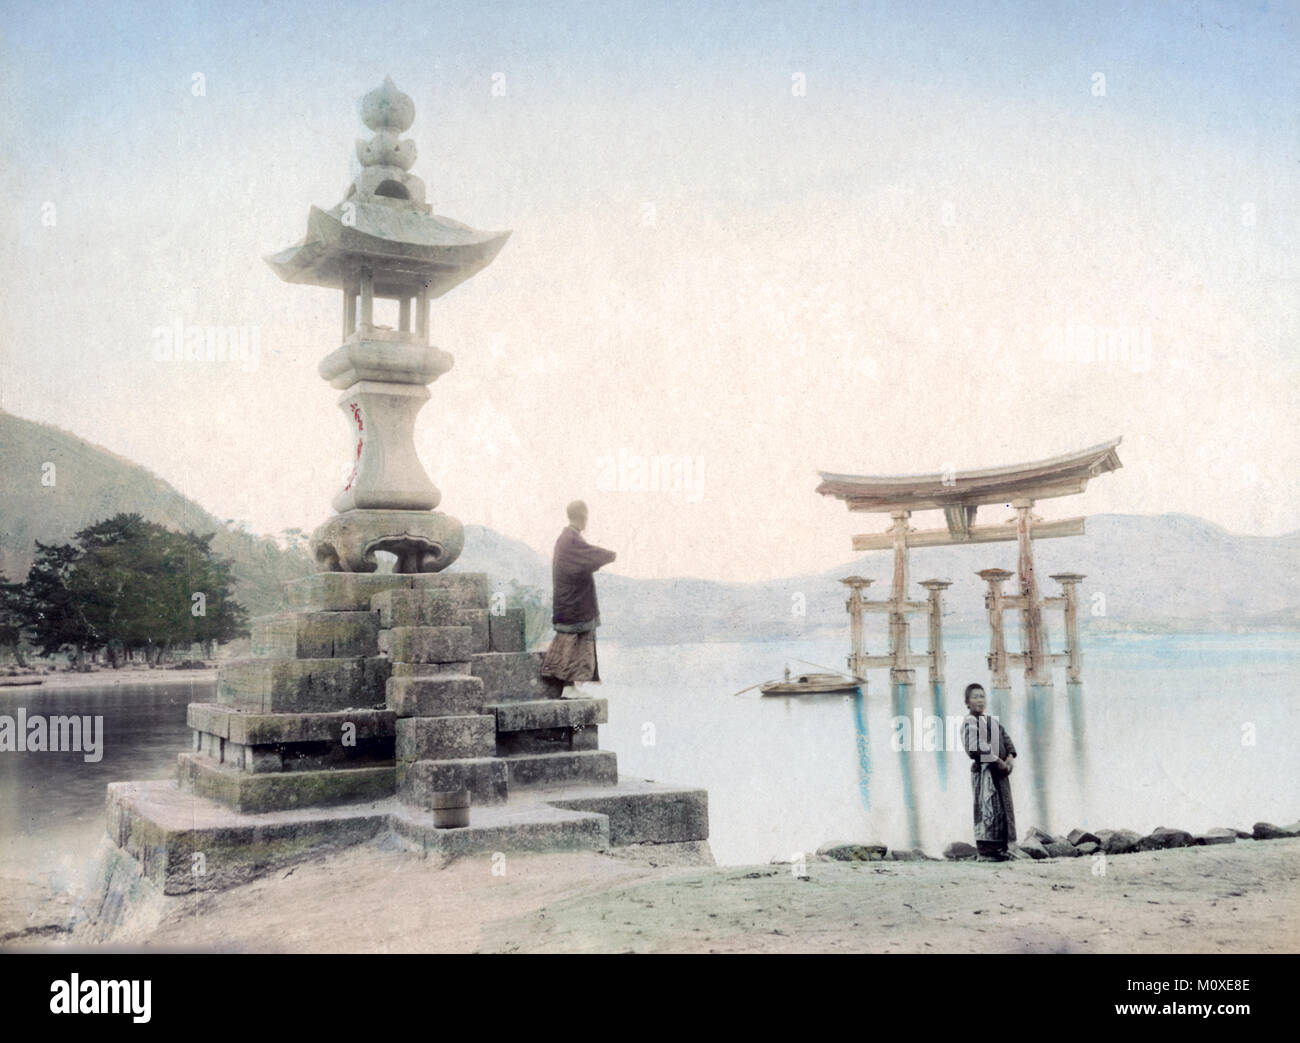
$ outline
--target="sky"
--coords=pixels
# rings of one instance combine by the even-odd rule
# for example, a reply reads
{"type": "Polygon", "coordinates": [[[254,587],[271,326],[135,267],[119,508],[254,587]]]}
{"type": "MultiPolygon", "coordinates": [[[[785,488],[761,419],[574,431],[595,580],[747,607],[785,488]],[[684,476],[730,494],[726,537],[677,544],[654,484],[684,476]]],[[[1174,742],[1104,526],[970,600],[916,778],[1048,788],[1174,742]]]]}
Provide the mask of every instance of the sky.
{"type": "Polygon", "coordinates": [[[389,75],[415,102],[416,167],[437,213],[513,236],[490,267],[433,304],[432,341],[457,359],[419,416],[416,445],[449,513],[549,551],[572,498],[589,502],[591,540],[617,550],[622,574],[747,580],[823,570],[851,558],[850,535],[887,525],[815,493],[819,472],[924,473],[1043,459],[1123,435],[1121,471],[1096,479],[1084,495],[1039,503],[1043,518],[1107,512],[1197,514],[1236,532],[1273,535],[1299,530],[1297,423],[1300,12],[1294,4],[1168,3],[642,3],[437,3],[9,4],[0,70],[1,187],[8,209],[0,338],[0,408],[61,427],[144,465],[216,514],[264,533],[320,525],[351,464],[349,429],[316,365],[339,344],[337,293],[280,282],[261,259],[301,239],[310,207],[339,203],[354,171],[358,99],[389,75]],[[245,328],[257,355],[226,363],[158,360],[154,331],[176,325],[245,328]]]}

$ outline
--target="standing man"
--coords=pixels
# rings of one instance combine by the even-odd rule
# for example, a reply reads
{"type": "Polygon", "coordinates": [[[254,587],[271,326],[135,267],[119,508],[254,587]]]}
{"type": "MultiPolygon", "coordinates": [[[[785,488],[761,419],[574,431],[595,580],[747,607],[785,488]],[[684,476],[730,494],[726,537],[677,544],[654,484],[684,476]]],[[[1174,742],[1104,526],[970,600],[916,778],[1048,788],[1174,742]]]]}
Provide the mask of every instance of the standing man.
{"type": "MultiPolygon", "coordinates": [[[[595,631],[600,622],[593,572],[615,560],[616,553],[589,544],[581,534],[588,522],[588,509],[583,501],[574,501],[566,507],[569,523],[556,541],[553,559],[553,624],[556,634],[542,660],[542,675],[569,685],[585,682],[599,682],[595,631]]],[[[575,687],[574,696],[581,695],[575,687]]]]}

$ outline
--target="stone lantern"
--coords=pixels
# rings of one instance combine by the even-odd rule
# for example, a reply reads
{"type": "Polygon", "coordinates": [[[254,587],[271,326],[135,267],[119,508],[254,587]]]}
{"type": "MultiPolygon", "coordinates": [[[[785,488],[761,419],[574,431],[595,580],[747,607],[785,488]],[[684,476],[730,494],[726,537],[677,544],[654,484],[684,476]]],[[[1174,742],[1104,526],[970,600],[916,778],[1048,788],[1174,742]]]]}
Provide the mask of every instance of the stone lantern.
{"type": "Polygon", "coordinates": [[[377,570],[376,552],[386,551],[396,556],[395,573],[439,572],[454,562],[463,548],[463,526],[457,518],[435,510],[442,495],[426,473],[414,448],[415,416],[430,396],[427,386],[452,368],[454,356],[429,343],[429,304],[490,264],[511,233],[483,232],[432,212],[423,181],[409,172],[417,157],[414,141],[400,137],[414,122],[414,103],[387,78],[382,85],[362,98],[359,115],[374,136],[356,143],[361,169],[339,204],[327,212],[312,206],[303,241],[266,259],[284,281],[330,287],[342,292],[342,344],[321,361],[318,373],[342,394],[338,401],[356,438],[351,473],[331,504],[336,513],[312,534],[311,545],[319,571],[365,573],[377,570]],[[396,329],[375,323],[375,299],[397,301],[396,329]]]}

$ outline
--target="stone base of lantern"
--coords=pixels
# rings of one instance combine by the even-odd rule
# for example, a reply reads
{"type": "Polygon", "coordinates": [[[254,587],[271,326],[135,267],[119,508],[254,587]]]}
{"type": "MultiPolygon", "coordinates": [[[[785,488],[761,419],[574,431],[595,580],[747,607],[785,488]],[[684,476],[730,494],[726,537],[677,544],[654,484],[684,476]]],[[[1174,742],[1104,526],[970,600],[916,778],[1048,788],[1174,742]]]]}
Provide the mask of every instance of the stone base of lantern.
{"type": "Polygon", "coordinates": [[[349,574],[373,574],[378,566],[376,552],[392,553],[397,559],[394,571],[401,574],[424,574],[440,572],[450,566],[462,553],[464,537],[462,522],[449,515],[434,511],[376,509],[355,509],[336,514],[313,532],[309,545],[321,571],[349,574]]]}
{"type": "Polygon", "coordinates": [[[605,699],[560,699],[560,686],[540,675],[541,654],[524,651],[524,617],[518,609],[490,615],[490,587],[485,574],[368,574],[325,572],[285,585],[289,611],[253,621],[252,658],[222,665],[214,701],[189,705],[194,748],[179,756],[176,782],[112,784],[109,794],[108,835],[151,885],[168,894],[227,887],[321,851],[387,834],[414,850],[448,855],[486,851],[598,850],[641,845],[669,845],[688,861],[707,859],[707,792],[619,778],[616,754],[598,748],[598,727],[608,719],[605,699]],[[446,829],[434,825],[433,805],[449,790],[471,793],[469,826],[446,829]]]}

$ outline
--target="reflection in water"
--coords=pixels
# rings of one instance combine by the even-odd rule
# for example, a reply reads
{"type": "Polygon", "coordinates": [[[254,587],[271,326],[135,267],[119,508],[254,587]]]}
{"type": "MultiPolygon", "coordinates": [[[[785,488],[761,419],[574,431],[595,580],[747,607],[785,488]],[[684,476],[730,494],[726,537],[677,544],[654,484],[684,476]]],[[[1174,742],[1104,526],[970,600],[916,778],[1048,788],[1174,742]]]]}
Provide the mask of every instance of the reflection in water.
{"type": "Polygon", "coordinates": [[[858,786],[864,811],[870,812],[870,795],[869,790],[870,774],[869,735],[865,712],[865,698],[860,687],[854,690],[853,699],[855,734],[855,742],[857,754],[858,786]]]}
{"type": "MultiPolygon", "coordinates": [[[[832,840],[870,840],[902,847],[910,842],[902,757],[891,748],[893,705],[887,682],[872,684],[866,693],[794,698],[732,697],[732,693],[779,673],[787,657],[825,662],[844,651],[844,641],[637,647],[603,643],[599,695],[609,700],[609,724],[600,727],[601,746],[617,752],[621,774],[709,789],[711,847],[724,865],[786,859],[832,840]]],[[[1161,824],[1195,830],[1293,819],[1300,767],[1291,744],[1300,727],[1300,706],[1291,694],[1300,658],[1300,635],[1158,637],[1143,641],[1093,639],[1088,646],[1086,769],[1077,766],[1066,685],[1059,676],[1052,697],[1062,712],[1043,706],[1039,728],[1048,754],[1036,765],[1023,755],[1012,786],[1028,800],[1036,768],[1051,802],[1052,820],[1020,823],[1052,829],[1123,827],[1146,832],[1161,824]],[[1241,721],[1253,725],[1254,745],[1242,744],[1241,721]]],[[[104,715],[105,758],[91,765],[78,754],[0,752],[0,868],[21,863],[51,875],[84,865],[103,832],[104,785],[113,780],[170,778],[177,754],[190,746],[184,706],[213,698],[212,683],[0,691],[0,711],[104,715]]],[[[939,750],[912,753],[921,845],[935,855],[952,839],[972,840],[969,795],[964,786],[948,787],[939,750]]],[[[974,637],[949,641],[945,715],[964,716],[961,694],[968,680],[988,681],[984,641],[974,637]]],[[[1025,701],[1018,680],[1011,708],[990,705],[1015,738],[1028,733],[1025,701]]],[[[912,712],[934,713],[933,694],[920,685],[912,712]]],[[[965,754],[953,753],[953,765],[965,765],[965,754]]]]}

